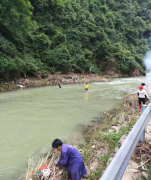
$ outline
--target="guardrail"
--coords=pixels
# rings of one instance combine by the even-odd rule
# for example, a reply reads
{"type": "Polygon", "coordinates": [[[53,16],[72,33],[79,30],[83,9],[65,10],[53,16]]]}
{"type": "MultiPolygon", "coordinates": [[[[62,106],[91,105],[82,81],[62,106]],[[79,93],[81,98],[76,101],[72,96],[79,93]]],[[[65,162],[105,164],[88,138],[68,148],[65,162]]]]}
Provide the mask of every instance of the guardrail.
{"type": "Polygon", "coordinates": [[[144,141],[145,137],[145,129],[147,124],[151,117],[151,102],[148,106],[144,105],[142,107],[142,114],[141,116],[132,129],[122,145],[115,156],[110,164],[104,173],[100,180],[121,180],[124,173],[128,164],[135,149],[139,141],[144,141]]]}

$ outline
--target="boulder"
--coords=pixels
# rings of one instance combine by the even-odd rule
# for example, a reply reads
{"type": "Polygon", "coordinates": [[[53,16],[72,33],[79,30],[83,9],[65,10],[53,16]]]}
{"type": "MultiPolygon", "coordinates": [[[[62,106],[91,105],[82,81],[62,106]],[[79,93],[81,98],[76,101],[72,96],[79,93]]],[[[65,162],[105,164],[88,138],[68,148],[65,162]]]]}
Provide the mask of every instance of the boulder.
{"type": "Polygon", "coordinates": [[[124,174],[122,178],[122,180],[133,180],[132,176],[128,173],[127,172],[125,173],[124,174]]]}

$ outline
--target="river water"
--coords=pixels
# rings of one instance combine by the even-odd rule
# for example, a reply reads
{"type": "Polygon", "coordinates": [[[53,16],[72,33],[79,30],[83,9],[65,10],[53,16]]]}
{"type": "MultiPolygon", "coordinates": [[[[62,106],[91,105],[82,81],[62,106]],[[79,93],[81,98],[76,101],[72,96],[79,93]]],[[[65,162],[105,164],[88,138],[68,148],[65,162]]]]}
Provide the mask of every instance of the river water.
{"type": "Polygon", "coordinates": [[[135,88],[136,89],[141,83],[146,81],[145,77],[138,77],[136,78],[128,78],[116,79],[112,82],[93,83],[89,84],[89,91],[85,93],[83,85],[63,85],[62,89],[55,87],[48,87],[36,88],[11,92],[0,93],[0,179],[7,180],[16,180],[21,179],[22,175],[24,174],[27,167],[27,160],[29,155],[40,152],[42,153],[51,147],[51,143],[55,138],[59,138],[67,142],[80,142],[83,137],[83,128],[93,121],[97,121],[101,116],[102,113],[113,108],[118,106],[121,102],[121,94],[125,91],[135,88]]]}

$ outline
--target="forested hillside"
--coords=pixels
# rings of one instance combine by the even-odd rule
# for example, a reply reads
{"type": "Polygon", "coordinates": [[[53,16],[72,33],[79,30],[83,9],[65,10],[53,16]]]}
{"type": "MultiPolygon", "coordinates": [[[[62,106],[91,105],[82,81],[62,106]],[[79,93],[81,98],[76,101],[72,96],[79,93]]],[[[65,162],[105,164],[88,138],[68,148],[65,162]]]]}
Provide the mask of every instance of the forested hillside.
{"type": "Polygon", "coordinates": [[[7,78],[18,76],[25,73],[29,75],[53,73],[58,72],[64,73],[73,72],[78,73],[89,72],[91,68],[91,73],[104,72],[109,69],[111,69],[119,73],[124,73],[128,74],[138,69],[143,73],[143,68],[142,61],[145,53],[149,48],[147,41],[151,31],[151,0],[0,0],[0,76],[7,78]]]}

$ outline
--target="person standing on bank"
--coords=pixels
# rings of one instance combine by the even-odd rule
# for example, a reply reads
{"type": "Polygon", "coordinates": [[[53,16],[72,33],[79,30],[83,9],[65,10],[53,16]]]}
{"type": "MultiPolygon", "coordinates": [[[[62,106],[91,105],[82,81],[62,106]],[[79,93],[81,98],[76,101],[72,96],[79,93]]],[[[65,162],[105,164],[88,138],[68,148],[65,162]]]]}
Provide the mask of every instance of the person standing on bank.
{"type": "Polygon", "coordinates": [[[148,93],[147,86],[146,88],[145,83],[141,83],[141,84],[143,87],[143,88],[146,92],[147,93],[148,93]]]}
{"type": "Polygon", "coordinates": [[[56,150],[61,151],[61,156],[56,166],[65,166],[65,167],[68,172],[68,180],[70,179],[73,180],[80,180],[83,176],[87,174],[85,166],[82,158],[79,152],[72,146],[67,144],[63,144],[63,142],[59,139],[55,139],[52,144],[52,147],[58,149],[56,150]]]}
{"type": "Polygon", "coordinates": [[[145,103],[145,96],[146,96],[148,100],[149,98],[149,97],[145,90],[144,91],[143,86],[139,86],[139,90],[138,90],[134,92],[129,94],[137,94],[138,92],[139,100],[139,110],[141,110],[141,103],[142,101],[144,105],[145,103]]]}

